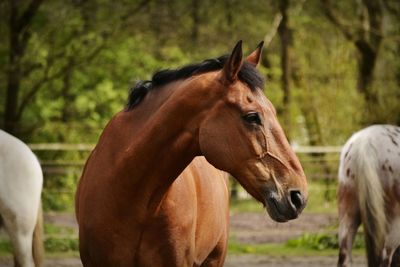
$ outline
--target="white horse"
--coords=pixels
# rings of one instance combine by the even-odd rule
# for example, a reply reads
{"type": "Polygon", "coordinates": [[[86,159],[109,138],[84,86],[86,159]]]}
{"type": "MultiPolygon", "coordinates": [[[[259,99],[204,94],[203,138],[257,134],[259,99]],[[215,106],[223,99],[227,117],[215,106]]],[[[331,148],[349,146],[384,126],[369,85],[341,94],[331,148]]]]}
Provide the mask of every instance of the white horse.
{"type": "Polygon", "coordinates": [[[41,195],[43,179],[42,171],[39,163],[36,157],[26,144],[5,132],[0,129],[0,226],[4,226],[10,237],[14,252],[14,265],[20,267],[37,267],[42,266],[43,256],[44,252],[42,238],[43,219],[41,205],[41,195]]]}
{"type": "Polygon", "coordinates": [[[338,207],[339,213],[339,255],[338,266],[349,266],[351,261],[351,250],[354,237],[360,224],[363,223],[365,236],[368,260],[368,266],[372,267],[385,266],[400,266],[400,262],[392,262],[393,256],[397,248],[396,259],[399,255],[400,237],[400,127],[389,125],[374,125],[355,133],[346,143],[341,153],[339,171],[338,207]]]}

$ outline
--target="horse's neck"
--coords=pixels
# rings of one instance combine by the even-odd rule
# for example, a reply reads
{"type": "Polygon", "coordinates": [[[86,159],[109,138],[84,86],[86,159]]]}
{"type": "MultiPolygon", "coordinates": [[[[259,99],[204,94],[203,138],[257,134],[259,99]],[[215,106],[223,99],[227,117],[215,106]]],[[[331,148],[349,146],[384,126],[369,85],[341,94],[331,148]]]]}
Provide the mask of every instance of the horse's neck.
{"type": "Polygon", "coordinates": [[[197,88],[193,87],[199,83],[183,81],[183,84],[175,83],[176,88],[172,90],[168,87],[168,93],[164,91],[162,97],[163,101],[151,100],[152,97],[156,98],[156,91],[152,96],[130,112],[123,114],[126,118],[123,125],[113,127],[124,128],[131,120],[131,125],[135,124],[138,114],[147,114],[147,119],[143,121],[129,141],[128,147],[120,159],[119,170],[120,175],[124,175],[134,189],[143,197],[147,198],[149,210],[153,210],[159,203],[171,184],[190,162],[196,156],[200,154],[200,150],[198,146],[198,127],[205,114],[204,110],[214,99],[205,99],[203,89],[204,84],[200,84],[197,88]],[[150,102],[153,102],[160,107],[154,107],[150,102]]]}

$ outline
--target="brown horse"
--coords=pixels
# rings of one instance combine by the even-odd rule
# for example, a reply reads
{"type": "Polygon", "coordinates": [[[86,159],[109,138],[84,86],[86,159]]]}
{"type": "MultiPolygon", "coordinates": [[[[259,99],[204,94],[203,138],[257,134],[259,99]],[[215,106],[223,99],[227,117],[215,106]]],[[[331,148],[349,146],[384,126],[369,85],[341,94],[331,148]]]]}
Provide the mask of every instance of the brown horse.
{"type": "Polygon", "coordinates": [[[351,254],[352,244],[357,230],[361,223],[363,224],[368,258],[368,267],[389,266],[399,267],[400,245],[400,127],[389,125],[374,125],[355,133],[346,143],[341,154],[339,173],[338,207],[339,211],[339,255],[338,266],[349,266],[351,262],[351,254]]]}
{"type": "Polygon", "coordinates": [[[238,42],[230,55],[187,66],[177,70],[167,70],[156,73],[151,81],[140,83],[132,90],[127,108],[116,115],[105,128],[96,147],[88,159],[78,187],[76,202],[76,213],[79,224],[80,252],[83,266],[222,266],[225,258],[228,233],[228,188],[225,174],[215,168],[231,173],[251,195],[266,206],[267,211],[275,221],[282,222],[296,218],[304,208],[307,198],[307,182],[302,168],[278,123],[274,107],[264,95],[262,89],[264,81],[256,69],[262,51],[262,43],[245,60],[242,56],[241,42],[238,42]]]}

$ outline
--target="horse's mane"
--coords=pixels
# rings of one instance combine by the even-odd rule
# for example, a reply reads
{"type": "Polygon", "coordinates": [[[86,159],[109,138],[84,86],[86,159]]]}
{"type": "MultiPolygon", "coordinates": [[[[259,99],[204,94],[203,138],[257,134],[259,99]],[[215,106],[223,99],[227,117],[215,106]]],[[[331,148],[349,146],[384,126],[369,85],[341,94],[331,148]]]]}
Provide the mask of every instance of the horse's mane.
{"type": "MultiPolygon", "coordinates": [[[[149,90],[162,86],[174,81],[188,78],[194,75],[222,69],[229,56],[225,55],[214,59],[207,59],[200,63],[188,65],[180,68],[171,70],[169,69],[158,71],[153,75],[151,80],[144,81],[140,81],[131,89],[126,109],[128,111],[134,108],[138,104],[139,104],[149,90]]],[[[239,80],[245,83],[253,90],[257,88],[263,88],[264,84],[264,79],[254,66],[246,61],[245,60],[238,74],[239,80]]]]}

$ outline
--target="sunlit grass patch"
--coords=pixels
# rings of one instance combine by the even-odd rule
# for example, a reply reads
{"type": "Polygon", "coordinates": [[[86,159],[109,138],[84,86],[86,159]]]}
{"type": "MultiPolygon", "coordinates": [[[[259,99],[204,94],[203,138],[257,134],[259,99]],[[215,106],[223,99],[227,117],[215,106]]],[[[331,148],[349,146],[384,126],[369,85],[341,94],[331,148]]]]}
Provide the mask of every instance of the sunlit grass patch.
{"type": "Polygon", "coordinates": [[[78,251],[79,249],[79,242],[77,237],[72,237],[58,238],[50,237],[45,239],[44,245],[46,252],[50,253],[63,252],[78,251]]]}
{"type": "MultiPolygon", "coordinates": [[[[44,224],[44,245],[46,253],[56,254],[59,253],[76,253],[79,249],[79,241],[74,229],[70,227],[59,226],[51,224],[44,224]]],[[[11,244],[7,235],[4,235],[0,240],[0,255],[7,255],[12,253],[12,248],[11,244]]]]}
{"type": "Polygon", "coordinates": [[[72,227],[61,226],[48,223],[44,224],[44,232],[46,236],[52,236],[57,235],[68,236],[75,235],[76,230],[72,227]]]}
{"type": "MultiPolygon", "coordinates": [[[[229,241],[228,250],[228,254],[251,254],[281,256],[334,256],[338,254],[338,246],[337,235],[332,233],[320,233],[318,234],[307,234],[295,239],[289,240],[285,243],[276,243],[254,244],[247,244],[238,242],[235,237],[231,237],[229,241]]],[[[356,237],[353,248],[353,254],[358,255],[362,255],[365,253],[364,248],[365,247],[362,235],[358,234],[356,237]]]]}
{"type": "MultiPolygon", "coordinates": [[[[337,250],[339,247],[338,241],[338,237],[336,233],[328,232],[330,233],[323,233],[311,234],[307,233],[295,239],[288,240],[285,245],[294,249],[299,248],[306,248],[308,249],[322,251],[322,250],[333,249],[337,250]]],[[[364,239],[362,233],[358,233],[355,238],[353,245],[353,249],[364,249],[365,247],[364,239]]]]}
{"type": "Polygon", "coordinates": [[[311,255],[328,256],[332,256],[338,254],[336,249],[315,250],[305,247],[292,247],[285,244],[270,243],[266,244],[245,244],[237,242],[238,241],[230,240],[228,247],[228,254],[251,254],[260,255],[283,256],[304,256],[311,255]]]}
{"type": "Polygon", "coordinates": [[[0,255],[5,255],[11,253],[12,251],[11,243],[7,240],[0,240],[0,255]]]}

